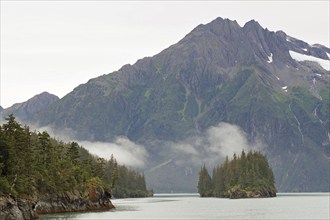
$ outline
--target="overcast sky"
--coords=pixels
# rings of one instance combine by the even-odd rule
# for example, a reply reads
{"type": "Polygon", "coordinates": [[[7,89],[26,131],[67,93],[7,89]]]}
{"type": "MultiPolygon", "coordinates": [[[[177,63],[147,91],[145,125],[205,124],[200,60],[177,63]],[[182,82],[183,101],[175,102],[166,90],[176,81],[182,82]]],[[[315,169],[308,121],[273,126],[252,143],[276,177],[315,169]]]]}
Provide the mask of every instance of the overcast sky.
{"type": "Polygon", "coordinates": [[[15,103],[22,102],[43,91],[47,91],[61,98],[80,84],[85,83],[92,78],[118,70],[122,66],[127,63],[134,64],[137,60],[146,56],[152,56],[180,40],[195,27],[200,24],[206,24],[218,17],[228,18],[236,21],[242,26],[251,19],[257,20],[263,27],[273,31],[282,30],[289,35],[303,40],[310,44],[319,43],[329,47],[329,1],[234,1],[158,1],[154,2],[146,1],[1,1],[1,70],[0,105],[6,108],[15,103]]]}

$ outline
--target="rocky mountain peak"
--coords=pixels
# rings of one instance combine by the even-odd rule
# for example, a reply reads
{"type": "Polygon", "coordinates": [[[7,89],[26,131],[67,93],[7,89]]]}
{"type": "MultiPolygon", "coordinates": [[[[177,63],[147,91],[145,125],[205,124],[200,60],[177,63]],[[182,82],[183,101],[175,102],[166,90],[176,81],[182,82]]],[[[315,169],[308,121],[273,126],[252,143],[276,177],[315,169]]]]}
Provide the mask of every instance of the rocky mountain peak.
{"type": "Polygon", "coordinates": [[[236,30],[241,28],[237,22],[236,20],[224,19],[220,17],[217,18],[205,26],[209,27],[209,29],[215,33],[220,33],[232,30],[236,30]]]}
{"type": "Polygon", "coordinates": [[[242,27],[245,29],[265,29],[255,20],[253,19],[245,23],[246,24],[242,27]]]}
{"type": "Polygon", "coordinates": [[[241,28],[237,22],[236,20],[224,19],[220,17],[216,18],[216,19],[209,23],[204,25],[202,24],[198,26],[189,34],[186,36],[192,35],[196,36],[205,35],[205,34],[210,36],[214,35],[221,38],[228,39],[229,39],[235,35],[234,33],[240,30],[241,28]]]}
{"type": "Polygon", "coordinates": [[[21,120],[25,120],[32,116],[34,114],[42,110],[50,105],[55,102],[59,100],[59,97],[56,96],[47,92],[43,92],[39,94],[34,96],[25,102],[21,103],[17,103],[8,108],[2,110],[1,113],[0,117],[4,118],[8,115],[12,113],[19,119],[21,120]]]}
{"type": "Polygon", "coordinates": [[[57,100],[60,98],[55,95],[49,93],[45,91],[46,92],[43,92],[39,94],[38,94],[30,99],[31,100],[35,99],[38,100],[57,100]]]}

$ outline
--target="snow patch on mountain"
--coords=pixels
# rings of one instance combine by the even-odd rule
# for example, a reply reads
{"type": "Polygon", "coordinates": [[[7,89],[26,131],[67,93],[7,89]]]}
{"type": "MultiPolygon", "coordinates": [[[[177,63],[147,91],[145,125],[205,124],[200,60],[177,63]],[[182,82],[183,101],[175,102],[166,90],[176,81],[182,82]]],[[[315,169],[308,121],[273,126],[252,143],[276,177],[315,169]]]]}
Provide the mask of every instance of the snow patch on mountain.
{"type": "Polygon", "coordinates": [[[316,62],[320,64],[322,68],[328,71],[330,71],[330,61],[328,60],[326,60],[312,56],[307,55],[299,53],[298,53],[294,51],[289,50],[290,56],[297,61],[311,61],[316,62]]]}
{"type": "Polygon", "coordinates": [[[273,61],[273,54],[271,53],[269,57],[268,55],[268,60],[267,61],[268,63],[272,63],[273,61]]]}

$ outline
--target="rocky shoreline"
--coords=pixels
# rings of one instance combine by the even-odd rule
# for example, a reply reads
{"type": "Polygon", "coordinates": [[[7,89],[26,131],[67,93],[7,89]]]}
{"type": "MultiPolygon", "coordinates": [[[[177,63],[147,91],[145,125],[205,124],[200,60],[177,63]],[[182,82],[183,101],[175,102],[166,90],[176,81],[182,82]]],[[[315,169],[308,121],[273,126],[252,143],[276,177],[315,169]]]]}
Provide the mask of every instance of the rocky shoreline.
{"type": "Polygon", "coordinates": [[[273,192],[269,190],[253,190],[255,191],[239,189],[239,188],[234,187],[229,190],[228,191],[228,197],[231,199],[249,198],[263,198],[276,197],[276,192],[273,192]]]}
{"type": "Polygon", "coordinates": [[[6,196],[0,197],[0,219],[7,220],[26,220],[37,219],[40,214],[46,214],[66,212],[74,212],[96,210],[109,210],[115,208],[110,200],[111,196],[110,192],[106,191],[101,187],[88,188],[88,192],[82,193],[78,191],[66,192],[55,194],[46,194],[34,199],[15,198],[11,196],[6,196]]]}

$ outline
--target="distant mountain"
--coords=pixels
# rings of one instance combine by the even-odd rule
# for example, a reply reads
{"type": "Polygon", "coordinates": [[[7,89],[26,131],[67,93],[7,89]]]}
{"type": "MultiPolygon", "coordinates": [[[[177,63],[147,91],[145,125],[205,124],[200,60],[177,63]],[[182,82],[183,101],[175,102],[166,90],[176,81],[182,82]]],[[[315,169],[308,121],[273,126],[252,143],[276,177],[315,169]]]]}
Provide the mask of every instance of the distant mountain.
{"type": "Polygon", "coordinates": [[[44,109],[54,102],[59,100],[60,99],[56,96],[45,92],[42,93],[37,95],[26,101],[26,102],[14,104],[14,105],[8,108],[2,110],[0,114],[0,117],[5,118],[10,114],[13,113],[15,117],[19,118],[18,119],[23,121],[28,119],[33,115],[44,109]]]}
{"type": "MultiPolygon", "coordinates": [[[[173,145],[208,134],[209,129],[223,122],[237,126],[244,131],[250,144],[262,143],[264,152],[267,156],[274,172],[278,191],[329,191],[330,121],[330,99],[329,90],[330,74],[328,69],[330,49],[321,45],[311,45],[287,35],[283,31],[273,32],[263,28],[259,23],[253,20],[240,27],[237,22],[226,19],[218,18],[208,24],[198,26],[177,43],[164,50],[157,55],[139,60],[133,65],[125,65],[118,71],[89,80],[86,84],[77,87],[63,98],[33,116],[31,121],[36,122],[41,126],[51,126],[55,129],[69,128],[75,132],[75,138],[82,140],[110,142],[119,136],[126,136],[131,140],[145,146],[149,154],[149,164],[146,170],[147,183],[157,191],[196,191],[197,176],[201,160],[190,160],[185,150],[173,154],[173,145]]],[[[197,146],[196,141],[194,149],[189,148],[196,157],[201,159],[214,149],[197,146]]]]}

